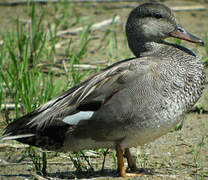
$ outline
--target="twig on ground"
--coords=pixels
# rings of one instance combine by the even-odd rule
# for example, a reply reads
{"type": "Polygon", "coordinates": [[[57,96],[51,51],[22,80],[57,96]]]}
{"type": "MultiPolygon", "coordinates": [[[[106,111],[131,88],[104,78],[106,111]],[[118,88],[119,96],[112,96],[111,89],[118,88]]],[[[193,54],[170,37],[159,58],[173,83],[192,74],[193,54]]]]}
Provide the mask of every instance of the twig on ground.
{"type": "Polygon", "coordinates": [[[0,149],[11,148],[19,149],[23,148],[21,149],[28,147],[29,147],[29,145],[21,144],[16,144],[6,143],[2,143],[1,141],[0,145],[0,149]]]}
{"type": "Polygon", "coordinates": [[[97,65],[83,64],[74,64],[73,66],[74,70],[93,70],[97,69],[98,66],[97,65]]]}
{"type": "MultiPolygon", "coordinates": [[[[206,10],[206,7],[202,5],[196,4],[197,5],[182,6],[169,7],[174,11],[192,11],[197,10],[195,11],[200,10],[206,10]]],[[[134,8],[138,6],[134,4],[125,4],[113,5],[109,6],[108,3],[106,6],[106,4],[102,6],[106,9],[117,9],[130,8],[134,8]]]]}
{"type": "Polygon", "coordinates": [[[174,11],[183,11],[198,10],[206,10],[206,7],[202,5],[193,5],[191,6],[177,6],[170,8],[174,11]]]}
{"type": "MultiPolygon", "coordinates": [[[[68,44],[69,40],[64,40],[66,41],[62,41],[56,44],[55,47],[57,49],[62,47],[63,45],[68,44]]],[[[47,47],[50,49],[51,47],[52,46],[47,47]]]]}
{"type": "MultiPolygon", "coordinates": [[[[120,21],[120,16],[116,16],[115,18],[110,18],[112,19],[105,20],[101,22],[94,24],[90,27],[90,31],[94,31],[99,29],[105,26],[115,23],[120,21]]],[[[61,31],[57,32],[56,36],[59,37],[66,35],[72,34],[71,35],[79,33],[83,31],[84,29],[83,27],[79,27],[79,28],[68,30],[61,31]]],[[[65,40],[61,42],[60,42],[55,45],[55,48],[61,48],[65,43],[66,45],[69,41],[70,40],[65,40]]],[[[47,47],[50,48],[51,48],[51,46],[47,47]]]]}
{"type": "MultiPolygon", "coordinates": [[[[105,68],[108,64],[106,63],[104,64],[97,65],[87,64],[74,64],[73,66],[73,70],[78,71],[84,71],[95,70],[99,67],[101,69],[105,68]]],[[[47,72],[45,73],[50,72],[51,69],[49,70],[50,65],[47,66],[47,64],[43,64],[41,71],[45,72],[47,72]]],[[[61,66],[58,64],[53,64],[53,66],[52,71],[56,71],[58,69],[56,68],[63,69],[63,66],[61,66]]],[[[64,70],[67,72],[69,72],[70,66],[71,65],[69,65],[64,62],[62,62],[64,66],[64,70]]],[[[41,65],[38,66],[41,67],[41,65]]]]}
{"type": "MultiPolygon", "coordinates": [[[[115,16],[117,17],[106,20],[100,22],[92,25],[90,29],[92,31],[94,31],[101,28],[101,27],[109,25],[113,23],[119,22],[120,20],[120,16],[115,16]]],[[[75,34],[83,31],[84,28],[82,27],[77,28],[72,30],[68,30],[60,31],[57,33],[57,36],[61,36],[71,34],[75,34]]]]}
{"type": "MultiPolygon", "coordinates": [[[[12,110],[16,108],[16,104],[1,104],[1,111],[8,110],[12,110]]],[[[21,108],[21,105],[19,104],[18,103],[17,108],[21,108]]]]}

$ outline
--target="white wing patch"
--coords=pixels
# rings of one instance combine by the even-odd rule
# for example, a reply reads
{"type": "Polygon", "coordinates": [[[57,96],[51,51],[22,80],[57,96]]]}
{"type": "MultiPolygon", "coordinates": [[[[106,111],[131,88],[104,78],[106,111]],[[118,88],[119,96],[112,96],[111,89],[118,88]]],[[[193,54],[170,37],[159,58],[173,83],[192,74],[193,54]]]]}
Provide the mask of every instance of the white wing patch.
{"type": "Polygon", "coordinates": [[[77,113],[69,116],[67,116],[63,119],[63,123],[64,122],[71,125],[76,125],[82,120],[89,120],[92,116],[94,113],[94,111],[81,111],[77,113]]]}

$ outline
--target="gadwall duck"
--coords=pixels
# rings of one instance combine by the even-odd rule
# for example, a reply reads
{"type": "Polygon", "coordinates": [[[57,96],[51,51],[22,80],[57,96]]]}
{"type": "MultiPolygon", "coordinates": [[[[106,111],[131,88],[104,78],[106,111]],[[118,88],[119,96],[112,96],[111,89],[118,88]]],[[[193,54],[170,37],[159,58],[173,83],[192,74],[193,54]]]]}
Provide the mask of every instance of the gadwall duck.
{"type": "Polygon", "coordinates": [[[126,33],[129,46],[136,57],[118,62],[110,66],[89,78],[85,81],[68,90],[30,113],[14,121],[6,127],[3,139],[15,139],[23,143],[51,150],[60,151],[79,151],[83,149],[112,148],[116,149],[119,174],[124,177],[137,176],[137,173],[126,173],[123,160],[123,152],[127,158],[128,165],[131,170],[135,170],[136,166],[130,154],[129,148],[143,145],[155,140],[165,134],[179,122],[183,113],[189,110],[197,101],[201,95],[205,85],[205,75],[203,66],[199,57],[195,55],[192,51],[179,45],[169,43],[164,41],[165,38],[172,37],[203,45],[203,41],[187,32],[177,24],[174,16],[170,9],[164,5],[156,3],[145,3],[132,10],[128,18],[126,25],[126,33]]]}

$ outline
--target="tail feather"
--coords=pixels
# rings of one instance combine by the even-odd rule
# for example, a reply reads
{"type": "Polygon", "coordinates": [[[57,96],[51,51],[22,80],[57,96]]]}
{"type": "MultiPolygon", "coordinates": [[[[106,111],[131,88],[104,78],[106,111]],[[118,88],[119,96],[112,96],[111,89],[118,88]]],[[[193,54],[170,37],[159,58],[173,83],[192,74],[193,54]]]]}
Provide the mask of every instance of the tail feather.
{"type": "Polygon", "coordinates": [[[2,138],[0,138],[0,140],[7,140],[14,139],[20,142],[34,146],[40,147],[44,149],[52,150],[56,150],[60,149],[63,145],[66,133],[70,127],[70,125],[65,123],[55,126],[50,126],[40,129],[35,126],[31,126],[27,123],[35,116],[40,113],[34,112],[32,112],[16,120],[15,120],[7,126],[4,133],[2,138]]]}
{"type": "Polygon", "coordinates": [[[35,111],[33,112],[32,112],[20,118],[15,120],[7,126],[3,135],[11,134],[12,135],[16,135],[21,133],[18,131],[23,131],[24,128],[24,133],[30,133],[31,129],[29,125],[28,126],[28,122],[40,113],[40,112],[35,111]]]}
{"type": "Polygon", "coordinates": [[[8,135],[1,137],[0,140],[16,140],[17,139],[18,140],[20,138],[25,138],[35,136],[35,134],[19,134],[21,135],[16,135],[12,136],[8,135]]]}

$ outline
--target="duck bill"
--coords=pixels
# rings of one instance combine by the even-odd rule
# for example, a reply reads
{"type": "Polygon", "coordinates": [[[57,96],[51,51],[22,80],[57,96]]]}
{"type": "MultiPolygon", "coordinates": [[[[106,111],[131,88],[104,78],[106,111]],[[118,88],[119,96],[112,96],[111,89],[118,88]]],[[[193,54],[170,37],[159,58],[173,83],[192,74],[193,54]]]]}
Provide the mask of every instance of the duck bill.
{"type": "Polygon", "coordinates": [[[170,33],[170,36],[173,37],[184,40],[194,43],[200,44],[200,45],[204,46],[204,41],[193,35],[187,32],[182,28],[178,26],[175,30],[170,33]]]}

